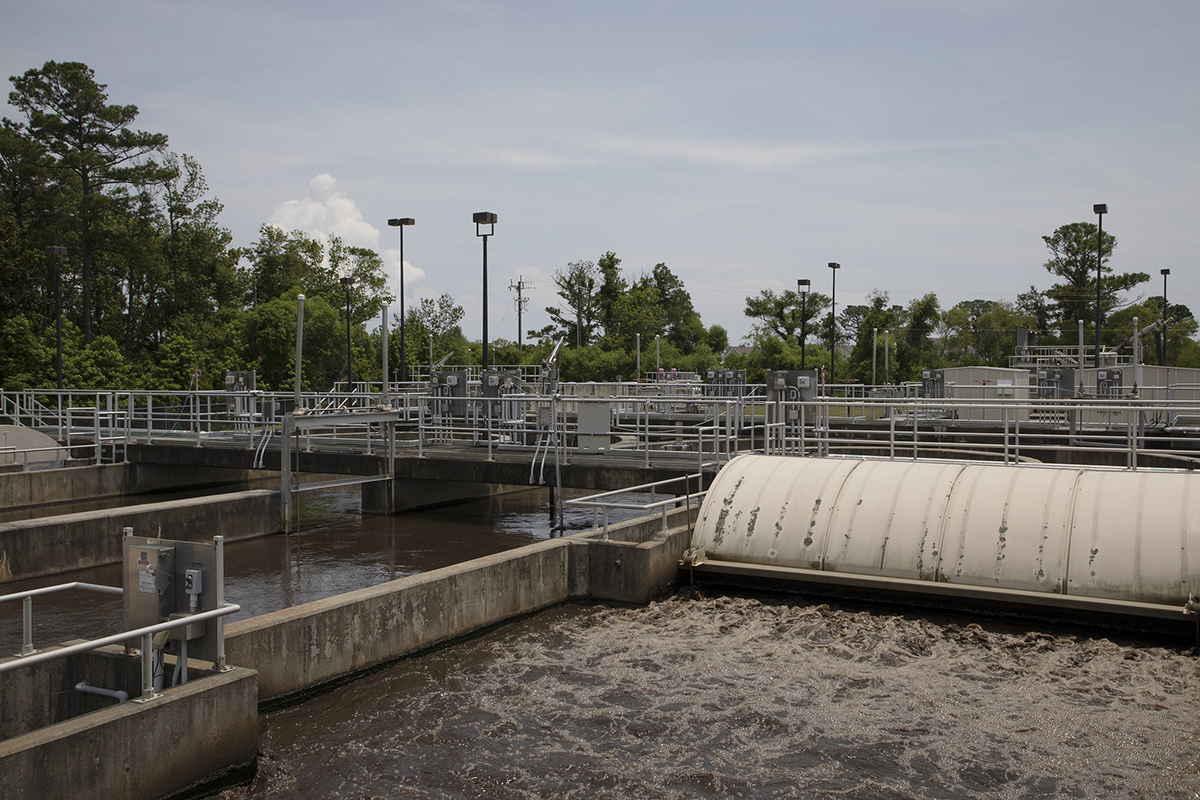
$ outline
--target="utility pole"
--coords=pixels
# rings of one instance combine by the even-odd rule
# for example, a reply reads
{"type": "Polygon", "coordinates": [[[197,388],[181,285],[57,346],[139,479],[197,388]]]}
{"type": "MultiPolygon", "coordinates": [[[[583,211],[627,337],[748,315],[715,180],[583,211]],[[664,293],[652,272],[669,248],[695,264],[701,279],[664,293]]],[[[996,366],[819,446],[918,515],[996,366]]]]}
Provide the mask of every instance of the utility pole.
{"type": "Polygon", "coordinates": [[[514,283],[510,281],[510,290],[516,290],[517,294],[517,298],[516,305],[518,313],[518,342],[519,352],[523,354],[523,309],[528,302],[528,299],[523,297],[523,290],[526,286],[523,281],[523,276],[519,276],[518,281],[514,283]]]}

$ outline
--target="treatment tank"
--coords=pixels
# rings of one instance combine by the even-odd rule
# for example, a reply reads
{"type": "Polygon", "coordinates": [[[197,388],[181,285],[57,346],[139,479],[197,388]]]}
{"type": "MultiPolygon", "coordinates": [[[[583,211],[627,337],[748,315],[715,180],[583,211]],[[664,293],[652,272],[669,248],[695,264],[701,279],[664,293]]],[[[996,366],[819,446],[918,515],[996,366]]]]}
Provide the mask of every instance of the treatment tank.
{"type": "Polygon", "coordinates": [[[989,592],[1043,598],[1051,605],[1086,604],[1090,601],[1175,607],[1176,614],[1200,588],[1200,500],[1198,478],[1189,473],[935,462],[912,462],[744,455],[731,460],[714,479],[700,510],[692,540],[695,563],[759,566],[782,577],[789,573],[836,584],[839,576],[876,579],[876,584],[890,589],[984,596],[989,592]]]}

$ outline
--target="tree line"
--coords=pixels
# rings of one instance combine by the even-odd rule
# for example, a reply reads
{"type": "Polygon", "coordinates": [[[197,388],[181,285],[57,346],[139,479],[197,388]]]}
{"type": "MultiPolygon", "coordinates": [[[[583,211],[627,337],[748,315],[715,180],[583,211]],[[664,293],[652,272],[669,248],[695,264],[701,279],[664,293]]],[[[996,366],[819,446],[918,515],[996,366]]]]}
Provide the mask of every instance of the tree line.
{"type": "MultiPolygon", "coordinates": [[[[82,63],[52,61],[11,79],[9,102],[21,118],[0,123],[0,386],[6,389],[53,387],[56,380],[56,289],[61,295],[63,382],[67,388],[125,387],[150,389],[223,388],[225,370],[256,370],[261,388],[292,387],[297,294],[305,294],[303,388],[321,391],[346,378],[347,313],[356,379],[380,380],[381,331],[366,328],[392,298],[376,251],[264,225],[250,246],[235,247],[196,159],[169,150],[166,134],[136,130],[137,106],[110,103],[106,86],[82,63]],[[46,247],[66,248],[59,273],[46,247]]],[[[750,380],[762,380],[766,370],[799,368],[802,358],[809,368],[829,365],[834,332],[837,377],[868,383],[886,331],[891,381],[917,380],[922,368],[966,364],[1005,366],[1019,326],[1038,331],[1044,344],[1075,343],[1076,321],[1094,319],[1097,226],[1083,221],[1063,226],[1043,238],[1050,254],[1044,266],[1055,282],[1044,291],[1033,287],[1009,301],[969,300],[944,309],[932,292],[905,305],[891,302],[885,290],[872,291],[866,303],[844,306],[832,319],[828,295],[764,290],[744,300],[743,313],[756,324],[742,347],[730,351],[726,329],[704,325],[681,278],[663,262],[637,275],[625,274],[615,252],[571,262],[553,274],[560,305],[545,308],[551,324],[528,332],[535,343],[523,348],[503,339],[490,343],[492,364],[537,364],[561,338],[560,375],[570,381],[633,379],[640,349],[643,371],[652,366],[656,347],[664,366],[702,374],[718,367],[746,369],[750,380]]],[[[1114,235],[1103,233],[1102,341],[1109,346],[1129,335],[1134,315],[1144,324],[1163,316],[1173,319],[1164,342],[1171,364],[1200,367],[1195,320],[1186,305],[1163,307],[1161,295],[1128,299],[1127,293],[1150,280],[1146,273],[1116,273],[1109,263],[1116,246],[1114,235]]],[[[408,365],[424,364],[453,352],[451,363],[480,363],[481,344],[468,341],[459,327],[464,311],[449,294],[404,309],[408,365]]],[[[389,363],[400,365],[399,336],[389,338],[389,363]]],[[[1162,350],[1147,348],[1147,363],[1156,363],[1162,350]]]]}

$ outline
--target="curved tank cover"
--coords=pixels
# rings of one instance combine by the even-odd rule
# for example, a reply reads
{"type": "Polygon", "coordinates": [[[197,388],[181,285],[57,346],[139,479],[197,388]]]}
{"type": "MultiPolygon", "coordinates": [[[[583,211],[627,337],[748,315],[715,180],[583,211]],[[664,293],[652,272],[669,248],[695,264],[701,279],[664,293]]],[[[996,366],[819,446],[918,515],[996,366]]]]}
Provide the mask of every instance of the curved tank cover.
{"type": "Polygon", "coordinates": [[[1189,503],[1189,493],[1200,490],[1196,477],[1186,473],[1119,472],[1081,469],[978,464],[821,459],[748,455],[735,458],[715,477],[702,506],[691,544],[715,560],[844,573],[1182,606],[1200,587],[1200,503],[1189,503]]]}

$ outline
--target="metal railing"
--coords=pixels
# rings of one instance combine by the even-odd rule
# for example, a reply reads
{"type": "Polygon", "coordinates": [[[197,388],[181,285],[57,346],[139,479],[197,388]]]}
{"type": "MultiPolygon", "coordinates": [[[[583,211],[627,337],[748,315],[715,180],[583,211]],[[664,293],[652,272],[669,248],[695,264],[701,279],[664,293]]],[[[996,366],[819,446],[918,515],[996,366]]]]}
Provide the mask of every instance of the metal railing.
{"type": "MultiPolygon", "coordinates": [[[[226,616],[241,610],[239,605],[226,603],[221,607],[98,639],[23,656],[15,660],[0,664],[1,673],[98,649],[110,645],[121,644],[141,638],[142,686],[141,702],[157,697],[154,687],[154,636],[159,633],[226,616]]],[[[219,670],[225,669],[222,642],[219,661],[215,666],[219,670]]],[[[10,595],[0,600],[11,598],[20,595],[10,595]]]]}
{"type": "Polygon", "coordinates": [[[23,604],[23,635],[21,652],[17,655],[23,657],[36,653],[32,640],[33,620],[32,598],[75,589],[92,591],[111,594],[123,595],[122,587],[117,587],[80,582],[71,582],[18,593],[0,596],[0,604],[21,600],[23,604]]]}
{"type": "Polygon", "coordinates": [[[600,526],[602,530],[601,540],[609,542],[609,511],[615,509],[641,511],[645,517],[657,512],[661,519],[660,532],[668,531],[668,517],[670,510],[683,507],[689,511],[694,500],[698,506],[707,490],[691,492],[691,484],[694,479],[698,488],[703,486],[703,473],[694,474],[596,494],[585,497],[567,500],[566,504],[583,508],[591,508],[593,512],[593,527],[600,526]],[[683,494],[672,494],[662,499],[656,499],[656,494],[670,486],[675,486],[683,484],[683,494]],[[642,494],[651,493],[650,501],[622,501],[616,498],[631,494],[642,494]]]}
{"type": "MultiPolygon", "coordinates": [[[[396,448],[413,447],[422,457],[435,448],[464,445],[486,447],[489,460],[499,451],[528,451],[543,464],[553,441],[556,455],[568,457],[587,453],[638,459],[648,468],[652,462],[694,459],[698,466],[720,464],[746,451],[812,456],[856,452],[867,455],[930,454],[1023,461],[1035,435],[1040,449],[1124,453],[1126,466],[1134,468],[1146,453],[1197,458],[1200,432],[1177,424],[1200,419],[1200,393],[1195,386],[1181,384],[1153,399],[1131,396],[1091,399],[1042,400],[1031,397],[1037,387],[1021,387],[1014,397],[921,398],[915,386],[847,388],[846,396],[822,397],[807,401],[769,401],[763,396],[507,394],[494,398],[424,391],[395,394],[387,406],[363,393],[302,395],[299,413],[315,414],[326,408],[341,409],[345,421],[303,431],[303,451],[332,450],[373,453],[385,440],[377,423],[355,423],[354,414],[390,409],[412,438],[399,437],[396,448]],[[605,412],[582,414],[603,403],[605,412]]],[[[89,406],[81,393],[65,393],[49,405],[32,393],[4,393],[5,412],[52,435],[62,432],[72,448],[85,447],[119,461],[118,448],[133,442],[166,442],[253,448],[256,466],[263,464],[263,454],[278,441],[283,414],[295,401],[295,394],[199,392],[183,397],[163,392],[100,392],[89,396],[89,406]]]]}

